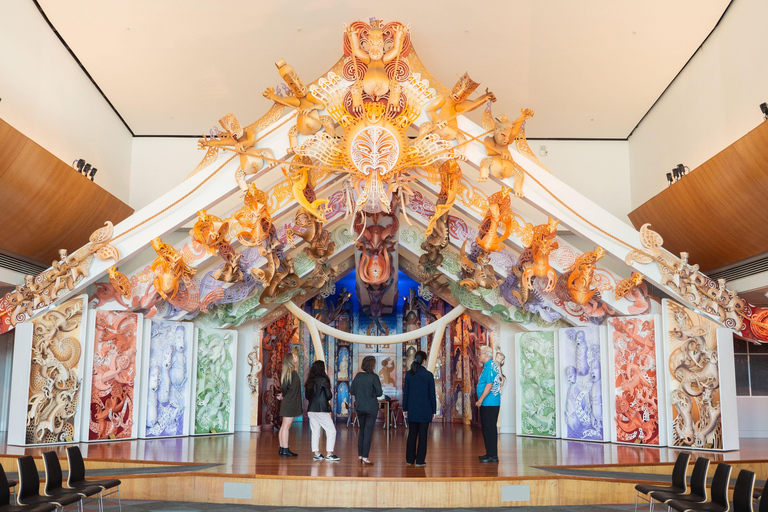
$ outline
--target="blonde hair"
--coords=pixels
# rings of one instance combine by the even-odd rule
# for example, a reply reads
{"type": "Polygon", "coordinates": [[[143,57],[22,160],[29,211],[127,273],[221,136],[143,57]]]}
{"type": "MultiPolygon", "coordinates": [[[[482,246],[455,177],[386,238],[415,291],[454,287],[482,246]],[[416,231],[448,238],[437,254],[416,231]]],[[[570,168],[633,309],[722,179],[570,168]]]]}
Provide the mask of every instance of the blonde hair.
{"type": "Polygon", "coordinates": [[[291,383],[292,377],[292,373],[295,369],[294,360],[294,356],[293,352],[289,352],[284,355],[282,363],[282,369],[280,381],[281,387],[285,387],[287,385],[291,383]]]}

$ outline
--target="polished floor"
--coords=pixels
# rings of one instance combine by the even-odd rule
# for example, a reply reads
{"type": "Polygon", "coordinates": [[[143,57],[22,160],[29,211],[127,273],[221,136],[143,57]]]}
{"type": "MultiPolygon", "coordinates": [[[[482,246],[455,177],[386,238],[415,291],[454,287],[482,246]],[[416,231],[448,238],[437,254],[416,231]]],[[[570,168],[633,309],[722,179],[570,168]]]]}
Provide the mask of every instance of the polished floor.
{"type": "MultiPolygon", "coordinates": [[[[594,466],[611,464],[632,465],[673,462],[679,450],[675,449],[543,439],[504,434],[499,435],[499,464],[481,464],[476,457],[485,453],[481,429],[459,424],[433,424],[430,429],[426,468],[406,466],[404,457],[406,432],[402,425],[387,432],[378,423],[375,431],[370,456],[374,466],[360,466],[357,456],[357,428],[338,423],[335,453],[342,459],[338,462],[318,462],[312,460],[308,423],[297,423],[291,428],[290,448],[300,456],[292,458],[278,457],[278,434],[272,431],[224,435],[80,444],[83,454],[87,459],[165,463],[174,472],[191,471],[252,476],[374,478],[499,478],[552,475],[552,470],[541,467],[594,466]]],[[[696,452],[695,456],[705,456],[715,461],[768,460],[768,439],[741,439],[741,450],[729,452],[696,452]]],[[[5,442],[5,434],[0,432],[0,455],[38,455],[53,448],[62,458],[66,457],[65,446],[28,447],[9,446],[5,442]]],[[[326,447],[322,439],[321,450],[326,447]]]]}

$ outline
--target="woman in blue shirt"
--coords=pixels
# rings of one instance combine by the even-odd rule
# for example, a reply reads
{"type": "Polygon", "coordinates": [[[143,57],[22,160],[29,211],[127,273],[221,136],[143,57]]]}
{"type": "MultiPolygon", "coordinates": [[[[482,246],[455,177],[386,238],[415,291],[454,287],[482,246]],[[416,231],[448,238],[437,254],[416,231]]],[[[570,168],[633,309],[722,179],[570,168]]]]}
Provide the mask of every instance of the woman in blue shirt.
{"type": "Polygon", "coordinates": [[[497,448],[497,423],[500,407],[501,378],[498,366],[493,359],[493,349],[489,346],[481,346],[478,350],[478,357],[483,366],[483,370],[478,380],[477,387],[477,393],[478,399],[476,404],[479,409],[479,413],[486,451],[485,455],[478,457],[481,463],[499,462],[497,448]]]}

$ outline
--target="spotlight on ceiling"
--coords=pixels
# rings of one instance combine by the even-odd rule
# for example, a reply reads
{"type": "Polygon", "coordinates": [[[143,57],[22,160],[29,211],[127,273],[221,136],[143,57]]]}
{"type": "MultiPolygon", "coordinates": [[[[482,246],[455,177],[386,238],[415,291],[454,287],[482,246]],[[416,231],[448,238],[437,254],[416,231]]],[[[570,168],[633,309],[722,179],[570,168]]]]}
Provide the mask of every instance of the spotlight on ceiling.
{"type": "Polygon", "coordinates": [[[685,176],[689,171],[689,167],[682,165],[684,164],[678,164],[676,168],[677,169],[680,176],[681,177],[685,176]]]}
{"type": "Polygon", "coordinates": [[[760,109],[764,116],[764,120],[767,119],[768,119],[768,103],[763,102],[765,103],[760,104],[760,109]]]}
{"type": "Polygon", "coordinates": [[[80,173],[82,173],[85,164],[85,160],[83,159],[78,159],[74,161],[72,165],[74,169],[78,171],[80,173]]]}
{"type": "Polygon", "coordinates": [[[88,177],[92,180],[90,181],[94,181],[94,177],[97,171],[97,168],[93,167],[91,169],[88,177]]]}
{"type": "Polygon", "coordinates": [[[667,181],[668,181],[668,185],[670,185],[674,182],[672,173],[666,173],[667,181]]]}

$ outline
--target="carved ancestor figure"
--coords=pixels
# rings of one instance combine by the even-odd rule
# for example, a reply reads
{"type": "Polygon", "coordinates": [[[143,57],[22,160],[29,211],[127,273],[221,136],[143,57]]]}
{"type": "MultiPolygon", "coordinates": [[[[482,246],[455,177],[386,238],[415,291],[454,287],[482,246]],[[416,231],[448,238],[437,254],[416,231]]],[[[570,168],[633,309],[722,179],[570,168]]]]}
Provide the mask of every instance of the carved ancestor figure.
{"type": "Polygon", "coordinates": [[[393,116],[400,111],[401,87],[397,80],[401,57],[407,57],[407,46],[404,52],[404,45],[407,35],[407,28],[398,22],[390,23],[382,27],[381,20],[372,19],[369,26],[362,22],[356,22],[345,28],[344,50],[346,54],[351,56],[353,72],[356,82],[350,87],[352,104],[350,110],[352,114],[359,117],[363,114],[364,96],[374,101],[387,97],[387,114],[393,116]],[[388,49],[386,43],[390,43],[388,49]]]}
{"type": "Polygon", "coordinates": [[[441,188],[436,205],[434,214],[430,219],[425,234],[428,238],[432,233],[436,222],[443,216],[447,214],[454,204],[462,176],[461,168],[455,159],[450,159],[440,165],[438,169],[440,176],[440,182],[441,188]]]}
{"type": "Polygon", "coordinates": [[[498,287],[502,283],[495,276],[495,272],[493,267],[490,263],[490,255],[481,249],[477,257],[477,263],[472,262],[466,255],[465,250],[467,240],[465,240],[461,248],[460,255],[460,262],[463,278],[459,283],[463,287],[473,291],[480,287],[488,289],[493,289],[498,287]]]}
{"type": "Polygon", "coordinates": [[[253,350],[249,353],[247,361],[251,369],[247,377],[247,382],[251,391],[254,395],[258,396],[259,386],[259,375],[262,369],[262,364],[258,356],[258,346],[255,346],[253,350]]]}
{"type": "Polygon", "coordinates": [[[227,243],[219,246],[219,253],[225,262],[224,267],[215,271],[213,275],[214,279],[225,282],[230,283],[238,282],[243,280],[242,270],[240,268],[240,262],[242,258],[242,254],[237,253],[231,245],[227,243]]]}
{"type": "Polygon", "coordinates": [[[165,243],[159,237],[152,240],[151,244],[158,256],[150,267],[155,276],[153,283],[155,289],[164,299],[169,300],[173,298],[179,290],[180,282],[189,283],[194,275],[195,269],[187,265],[182,256],[175,248],[165,243]]]}
{"type": "Polygon", "coordinates": [[[189,233],[191,238],[198,243],[204,246],[208,252],[212,254],[217,252],[220,245],[228,242],[227,237],[229,229],[229,223],[209,213],[204,209],[197,212],[199,218],[189,233]]]}
{"type": "Polygon", "coordinates": [[[592,298],[596,291],[590,288],[596,266],[596,262],[604,256],[605,251],[602,247],[598,247],[593,251],[582,254],[566,272],[570,272],[567,282],[568,287],[571,297],[576,304],[583,305],[587,304],[592,298]]]}
{"type": "Polygon", "coordinates": [[[259,253],[267,260],[266,269],[256,268],[251,268],[251,273],[265,285],[260,298],[260,303],[265,304],[273,302],[275,297],[284,290],[297,288],[301,279],[294,273],[293,260],[290,256],[285,255],[281,262],[276,251],[272,250],[267,251],[260,246],[259,253]]]}
{"type": "Polygon", "coordinates": [[[488,91],[475,100],[469,101],[469,97],[480,84],[471,80],[466,72],[456,84],[448,96],[441,95],[431,102],[425,109],[432,122],[422,124],[417,141],[430,133],[436,133],[444,140],[458,139],[461,144],[467,139],[459,130],[456,118],[460,115],[475,110],[487,101],[495,102],[496,98],[493,93],[488,91]]]}
{"type": "Polygon", "coordinates": [[[294,148],[298,145],[298,133],[307,136],[316,134],[322,127],[330,136],[335,136],[334,120],[328,115],[320,115],[319,111],[325,109],[325,103],[314,96],[304,84],[292,66],[291,66],[282,59],[275,63],[281,76],[294,95],[293,97],[283,97],[276,94],[273,88],[267,88],[262,95],[268,99],[277,103],[297,110],[297,118],[296,125],[289,130],[289,153],[294,152],[294,148]]]}
{"type": "Polygon", "coordinates": [[[215,160],[220,147],[233,151],[239,155],[240,165],[236,174],[236,178],[240,187],[244,191],[248,190],[245,180],[245,175],[253,174],[259,171],[264,164],[264,157],[275,159],[271,149],[256,149],[256,122],[242,129],[234,114],[230,113],[220,119],[219,123],[225,131],[226,135],[217,134],[210,137],[203,136],[198,142],[198,149],[209,148],[202,162],[215,160]]]}
{"type": "Polygon", "coordinates": [[[489,206],[483,221],[479,228],[479,236],[475,238],[478,246],[485,251],[489,253],[498,251],[505,248],[503,241],[507,239],[511,232],[515,223],[511,210],[510,187],[503,186],[501,191],[493,194],[488,198],[489,206]],[[499,237],[497,231],[500,224],[504,224],[505,228],[503,235],[499,237]]]}
{"type": "Polygon", "coordinates": [[[557,275],[555,271],[549,264],[549,255],[552,250],[558,248],[559,244],[555,239],[557,235],[557,225],[560,221],[549,218],[547,224],[538,225],[534,227],[533,240],[530,246],[526,250],[534,262],[524,270],[522,278],[522,285],[529,290],[533,288],[533,277],[547,278],[547,284],[543,291],[549,292],[553,290],[557,282],[557,275]]]}
{"type": "Polygon", "coordinates": [[[524,174],[515,164],[508,147],[519,135],[526,120],[534,115],[533,111],[529,109],[521,110],[521,116],[515,121],[510,120],[504,115],[494,119],[491,113],[491,103],[489,102],[482,119],[483,127],[487,130],[493,130],[493,135],[485,138],[483,143],[489,156],[481,161],[480,175],[478,181],[482,182],[487,180],[490,174],[499,179],[514,177],[514,196],[523,197],[522,187],[524,179],[524,174]]]}
{"type": "Polygon", "coordinates": [[[360,213],[355,226],[356,233],[362,230],[361,238],[356,244],[357,249],[361,251],[360,259],[357,269],[359,278],[368,285],[383,285],[389,282],[393,271],[390,253],[394,248],[394,239],[398,231],[399,223],[395,214],[371,213],[372,224],[363,229],[363,224],[366,214],[360,213]],[[391,218],[391,223],[385,226],[377,224],[381,218],[391,218]]]}
{"type": "Polygon", "coordinates": [[[234,219],[248,230],[241,231],[236,235],[239,242],[246,246],[253,247],[257,245],[269,245],[271,239],[276,235],[276,231],[273,222],[268,204],[268,198],[267,194],[256,187],[255,183],[251,183],[248,187],[244,200],[244,207],[235,212],[234,219]]]}

